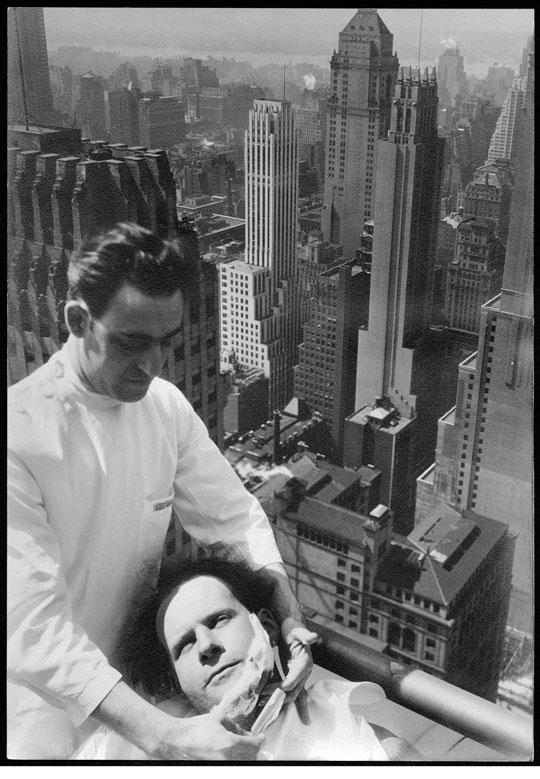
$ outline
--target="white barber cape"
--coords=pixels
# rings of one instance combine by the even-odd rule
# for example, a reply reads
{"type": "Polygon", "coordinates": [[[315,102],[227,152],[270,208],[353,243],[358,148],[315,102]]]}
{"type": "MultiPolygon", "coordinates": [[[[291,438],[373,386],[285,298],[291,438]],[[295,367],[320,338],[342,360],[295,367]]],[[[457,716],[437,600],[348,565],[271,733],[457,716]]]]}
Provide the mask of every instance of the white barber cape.
{"type": "MultiPolygon", "coordinates": [[[[388,756],[365,717],[360,713],[362,708],[383,699],[385,695],[381,687],[368,681],[358,683],[326,678],[316,682],[307,688],[310,725],[303,725],[294,704],[287,705],[264,733],[265,737],[258,756],[259,761],[349,761],[353,762],[372,761],[388,761],[388,756]],[[354,712],[351,706],[354,701],[354,712]]],[[[72,757],[76,760],[114,760],[125,761],[150,759],[142,751],[105,726],[100,726],[72,757]]],[[[159,707],[176,716],[186,716],[188,709],[181,701],[170,701],[159,707]]]]}
{"type": "Polygon", "coordinates": [[[13,759],[66,759],[98,724],[89,716],[122,676],[110,663],[125,616],[131,611],[134,592],[155,581],[164,540],[173,507],[184,528],[201,544],[227,543],[257,568],[282,561],[267,519],[257,500],[246,489],[210,438],[206,428],[182,393],[169,381],[154,379],[145,398],[135,403],[123,403],[89,391],[80,382],[70,362],[70,341],[44,365],[8,390],[8,688],[7,755],[13,759]]]}

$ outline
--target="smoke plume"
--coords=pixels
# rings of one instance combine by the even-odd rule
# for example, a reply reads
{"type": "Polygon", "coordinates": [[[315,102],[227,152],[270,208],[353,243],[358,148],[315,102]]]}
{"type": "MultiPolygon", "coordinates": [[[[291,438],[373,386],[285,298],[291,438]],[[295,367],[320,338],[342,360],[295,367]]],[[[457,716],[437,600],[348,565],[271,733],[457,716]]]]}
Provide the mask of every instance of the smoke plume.
{"type": "Polygon", "coordinates": [[[441,40],[441,45],[445,46],[447,48],[456,48],[457,44],[453,38],[449,37],[449,38],[441,40]]]}
{"type": "Polygon", "coordinates": [[[303,76],[304,83],[307,90],[313,90],[315,86],[316,80],[312,73],[308,73],[303,76]]]}

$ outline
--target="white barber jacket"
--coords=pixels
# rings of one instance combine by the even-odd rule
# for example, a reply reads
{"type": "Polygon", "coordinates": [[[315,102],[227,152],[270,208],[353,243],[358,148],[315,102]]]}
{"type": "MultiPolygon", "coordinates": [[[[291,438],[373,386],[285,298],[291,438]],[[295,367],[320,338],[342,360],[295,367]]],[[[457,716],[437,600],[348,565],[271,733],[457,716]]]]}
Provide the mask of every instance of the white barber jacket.
{"type": "Polygon", "coordinates": [[[126,404],[88,391],[76,376],[65,347],[38,370],[9,389],[8,428],[8,757],[23,759],[61,759],[69,756],[97,724],[87,718],[122,676],[108,662],[133,596],[143,582],[152,583],[157,576],[161,551],[173,506],[184,528],[202,544],[222,542],[233,547],[256,568],[282,561],[267,519],[257,500],[245,490],[237,476],[209,437],[206,428],[184,396],[172,383],[155,378],[143,400],[126,404]]]}

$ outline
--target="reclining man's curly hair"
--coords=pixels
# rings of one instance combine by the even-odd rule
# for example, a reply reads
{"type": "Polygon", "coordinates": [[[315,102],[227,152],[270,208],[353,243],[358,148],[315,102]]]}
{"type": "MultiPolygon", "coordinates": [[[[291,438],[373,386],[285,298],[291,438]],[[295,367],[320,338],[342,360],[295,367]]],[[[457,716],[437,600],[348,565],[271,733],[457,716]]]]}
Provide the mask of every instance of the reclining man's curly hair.
{"type": "Polygon", "coordinates": [[[255,571],[244,562],[212,558],[206,558],[195,562],[180,563],[173,569],[168,565],[162,572],[158,585],[143,602],[135,614],[130,615],[122,630],[115,657],[126,682],[137,692],[158,702],[181,692],[171,660],[160,638],[156,621],[160,608],[166,599],[170,601],[183,583],[200,576],[211,576],[219,579],[227,585],[235,597],[252,613],[268,607],[273,597],[274,581],[263,569],[255,571]]]}

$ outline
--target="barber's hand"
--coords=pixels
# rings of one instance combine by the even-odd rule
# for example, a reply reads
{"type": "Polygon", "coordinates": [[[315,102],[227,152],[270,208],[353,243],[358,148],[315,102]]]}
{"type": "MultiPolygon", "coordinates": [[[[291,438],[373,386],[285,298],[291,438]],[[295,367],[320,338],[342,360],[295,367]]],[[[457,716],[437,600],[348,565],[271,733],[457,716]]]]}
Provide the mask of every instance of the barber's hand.
{"type": "Polygon", "coordinates": [[[264,736],[255,736],[246,732],[236,733],[226,729],[215,714],[210,713],[188,718],[171,718],[172,722],[165,732],[161,734],[157,747],[153,751],[151,757],[156,760],[238,760],[253,761],[257,759],[257,755],[264,736]]]}
{"type": "Polygon", "coordinates": [[[287,694],[286,702],[295,701],[301,721],[305,724],[310,723],[307,704],[307,697],[304,686],[311,673],[313,663],[310,646],[318,641],[318,634],[308,630],[301,622],[288,617],[282,624],[282,634],[289,651],[288,670],[287,675],[281,686],[287,694]]]}

